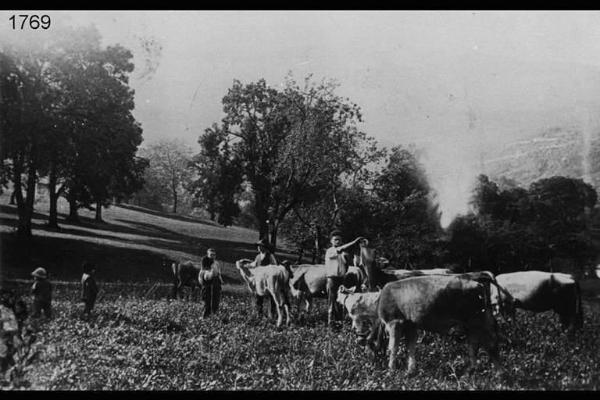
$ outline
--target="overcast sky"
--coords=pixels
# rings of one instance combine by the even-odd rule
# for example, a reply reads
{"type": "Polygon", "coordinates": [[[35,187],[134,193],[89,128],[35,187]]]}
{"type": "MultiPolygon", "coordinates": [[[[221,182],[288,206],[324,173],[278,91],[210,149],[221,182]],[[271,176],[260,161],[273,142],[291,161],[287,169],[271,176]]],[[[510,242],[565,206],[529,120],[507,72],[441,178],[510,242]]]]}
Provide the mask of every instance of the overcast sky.
{"type": "MultiPolygon", "coordinates": [[[[264,77],[271,86],[279,86],[290,70],[299,81],[310,72],[317,79],[334,78],[342,85],[337,92],[362,106],[364,118],[362,129],[385,145],[414,143],[427,149],[426,167],[448,217],[457,212],[464,212],[470,184],[478,171],[480,153],[500,143],[537,133],[550,126],[580,127],[596,134],[600,103],[600,13],[589,11],[517,12],[417,11],[345,11],[341,12],[307,11],[198,11],[66,12],[48,11],[55,24],[96,24],[106,44],[120,43],[134,51],[136,69],[131,84],[136,91],[135,117],[142,123],[146,143],[165,137],[180,138],[197,149],[196,140],[201,132],[222,117],[220,101],[235,78],[248,83],[264,77]]],[[[16,35],[3,24],[1,35],[16,35]]],[[[3,12],[2,20],[6,21],[11,12],[3,12]]]]}

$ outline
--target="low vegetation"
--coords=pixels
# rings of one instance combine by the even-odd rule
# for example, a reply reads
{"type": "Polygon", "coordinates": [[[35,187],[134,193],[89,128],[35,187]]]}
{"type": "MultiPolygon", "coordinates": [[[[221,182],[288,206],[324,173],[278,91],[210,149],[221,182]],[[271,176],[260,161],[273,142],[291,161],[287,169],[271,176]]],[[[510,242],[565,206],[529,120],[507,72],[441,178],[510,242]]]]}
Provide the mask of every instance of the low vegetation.
{"type": "Polygon", "coordinates": [[[375,361],[368,351],[358,345],[348,320],[340,330],[330,331],[326,325],[326,310],[324,300],[318,301],[315,311],[288,328],[276,329],[273,322],[255,315],[253,301],[246,289],[239,285],[226,285],[220,313],[206,320],[200,319],[203,305],[199,302],[186,300],[165,300],[169,287],[162,286],[149,293],[150,286],[106,285],[94,316],[88,322],[79,318],[82,305],[78,303],[78,285],[57,285],[54,304],[55,318],[42,324],[33,347],[39,352],[19,384],[37,389],[184,390],[188,389],[335,390],[427,390],[582,389],[597,390],[600,385],[600,354],[597,350],[600,343],[600,311],[595,303],[585,302],[585,329],[571,342],[561,332],[554,315],[519,313],[519,323],[514,326],[503,326],[513,344],[502,344],[502,359],[509,372],[505,377],[495,378],[486,354],[481,352],[479,366],[473,375],[466,374],[467,345],[449,337],[428,334],[417,347],[418,374],[410,379],[404,374],[405,362],[402,356],[398,372],[388,373],[382,360],[375,361]]]}

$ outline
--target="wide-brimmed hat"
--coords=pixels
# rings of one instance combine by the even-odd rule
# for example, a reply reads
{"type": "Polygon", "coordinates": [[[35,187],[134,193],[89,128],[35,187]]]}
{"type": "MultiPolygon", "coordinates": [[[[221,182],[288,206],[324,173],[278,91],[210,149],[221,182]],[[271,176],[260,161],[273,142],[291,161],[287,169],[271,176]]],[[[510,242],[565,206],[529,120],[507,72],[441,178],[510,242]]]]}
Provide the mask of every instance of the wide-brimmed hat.
{"type": "Polygon", "coordinates": [[[256,245],[261,246],[268,248],[270,248],[270,244],[264,239],[261,239],[255,243],[256,245]]]}
{"type": "Polygon", "coordinates": [[[96,268],[95,264],[86,261],[86,262],[83,263],[82,268],[82,269],[84,273],[88,273],[95,269],[97,269],[96,268]]]}
{"type": "Polygon", "coordinates": [[[48,278],[47,277],[47,273],[45,269],[41,267],[39,268],[38,268],[31,273],[32,276],[37,277],[44,279],[48,278]]]}

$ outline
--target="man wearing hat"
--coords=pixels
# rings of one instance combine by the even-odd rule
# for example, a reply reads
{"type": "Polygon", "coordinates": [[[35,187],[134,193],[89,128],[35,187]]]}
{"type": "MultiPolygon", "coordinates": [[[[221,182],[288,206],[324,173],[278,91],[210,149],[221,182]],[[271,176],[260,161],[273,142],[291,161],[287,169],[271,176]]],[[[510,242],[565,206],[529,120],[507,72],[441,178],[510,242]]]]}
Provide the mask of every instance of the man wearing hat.
{"type": "Polygon", "coordinates": [[[35,270],[30,274],[34,277],[34,282],[31,289],[31,294],[33,295],[32,312],[32,317],[35,318],[40,317],[42,310],[47,318],[51,318],[51,296],[52,298],[51,289],[52,291],[51,285],[47,279],[47,273],[45,269],[40,267],[35,270]]]}
{"type": "Polygon", "coordinates": [[[255,267],[269,265],[273,264],[274,265],[278,264],[276,259],[274,255],[271,250],[270,246],[265,239],[260,239],[256,244],[258,247],[259,254],[255,258],[253,262],[248,265],[251,267],[255,267]]]}
{"type": "Polygon", "coordinates": [[[352,263],[352,259],[347,250],[366,238],[359,237],[348,243],[342,245],[342,235],[340,231],[335,230],[330,233],[330,239],[331,247],[326,250],[325,257],[325,265],[327,277],[328,309],[328,323],[331,324],[334,319],[338,320],[340,316],[339,307],[336,301],[337,291],[341,283],[343,277],[347,271],[347,266],[352,263]]]}

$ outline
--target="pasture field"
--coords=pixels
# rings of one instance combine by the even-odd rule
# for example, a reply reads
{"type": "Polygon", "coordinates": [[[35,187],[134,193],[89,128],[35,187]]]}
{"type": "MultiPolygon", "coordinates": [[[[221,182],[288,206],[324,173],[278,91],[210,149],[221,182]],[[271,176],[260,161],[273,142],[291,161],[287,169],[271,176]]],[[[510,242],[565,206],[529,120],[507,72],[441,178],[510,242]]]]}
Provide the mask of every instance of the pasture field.
{"type": "Polygon", "coordinates": [[[426,335],[423,342],[417,345],[417,375],[407,378],[403,370],[406,366],[403,352],[400,358],[399,370],[388,374],[385,361],[375,361],[367,350],[359,346],[347,320],[339,330],[327,329],[325,300],[316,300],[316,310],[302,320],[295,320],[293,326],[276,329],[274,322],[255,316],[253,299],[242,285],[226,285],[219,314],[201,321],[202,302],[186,300],[167,300],[168,287],[163,286],[146,296],[150,286],[105,285],[94,315],[88,322],[78,318],[82,305],[78,304],[79,286],[75,283],[56,286],[54,305],[55,318],[42,326],[34,345],[40,354],[28,367],[24,377],[31,389],[76,389],[171,390],[206,389],[235,390],[244,389],[281,390],[476,390],[533,389],[547,390],[582,389],[597,390],[600,386],[600,311],[597,303],[584,302],[585,320],[584,330],[571,342],[560,332],[555,315],[548,313],[534,315],[520,311],[518,326],[503,326],[513,343],[500,346],[502,359],[509,372],[506,376],[495,378],[486,354],[480,352],[480,363],[475,373],[469,376],[465,373],[466,345],[450,337],[426,335]]]}

